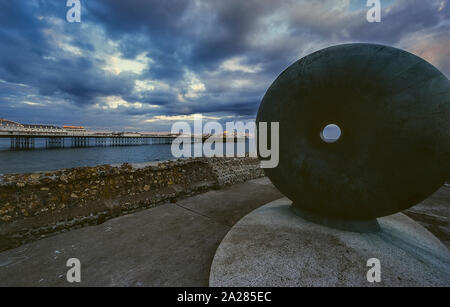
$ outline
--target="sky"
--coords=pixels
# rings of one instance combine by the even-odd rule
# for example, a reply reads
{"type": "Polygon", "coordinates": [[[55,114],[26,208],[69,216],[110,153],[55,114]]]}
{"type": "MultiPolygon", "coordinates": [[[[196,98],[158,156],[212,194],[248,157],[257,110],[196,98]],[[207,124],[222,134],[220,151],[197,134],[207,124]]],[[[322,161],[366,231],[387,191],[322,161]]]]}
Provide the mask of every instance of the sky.
{"type": "Polygon", "coordinates": [[[342,43],[363,42],[384,44],[407,50],[427,60],[450,77],[450,0],[381,0],[381,23],[369,23],[366,18],[367,11],[366,0],[283,0],[279,1],[245,0],[81,0],[81,23],[69,23],[66,18],[67,11],[66,0],[0,0],[0,117],[26,123],[82,125],[92,130],[168,131],[175,121],[193,119],[195,114],[202,114],[205,120],[230,121],[253,121],[264,93],[280,73],[295,61],[317,50],[342,43]]]}

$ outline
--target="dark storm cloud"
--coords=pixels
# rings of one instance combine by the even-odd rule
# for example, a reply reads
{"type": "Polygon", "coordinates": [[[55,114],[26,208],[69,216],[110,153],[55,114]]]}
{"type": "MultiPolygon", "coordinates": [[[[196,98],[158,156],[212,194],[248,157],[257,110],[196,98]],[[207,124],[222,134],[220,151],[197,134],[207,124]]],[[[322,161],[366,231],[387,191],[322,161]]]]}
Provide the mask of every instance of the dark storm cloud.
{"type": "Polygon", "coordinates": [[[146,118],[199,113],[252,118],[266,89],[278,74],[300,57],[329,45],[358,41],[382,43],[405,48],[425,57],[449,74],[448,58],[449,6],[448,1],[398,0],[383,6],[382,22],[378,24],[367,23],[366,16],[367,8],[363,5],[351,10],[346,1],[287,0],[283,1],[235,0],[184,1],[180,0],[108,0],[82,0],[82,24],[69,24],[65,19],[67,9],[63,0],[0,1],[0,82],[0,115],[6,117],[19,114],[26,106],[21,102],[31,100],[41,115],[48,112],[48,122],[58,122],[58,118],[69,119],[68,109],[82,124],[94,126],[100,123],[116,125],[122,119],[123,124],[142,125],[146,118]],[[102,121],[94,121],[92,113],[102,117],[102,121]]]}
{"type": "MultiPolygon", "coordinates": [[[[93,59],[85,57],[68,57],[60,54],[57,46],[44,34],[47,29],[58,25],[50,24],[43,19],[39,20],[40,14],[45,14],[46,10],[32,4],[42,2],[5,1],[1,3],[1,15],[0,48],[0,78],[9,82],[18,83],[23,83],[36,88],[40,94],[48,96],[56,95],[70,99],[79,104],[91,104],[94,98],[100,95],[124,94],[132,89],[133,81],[129,75],[123,75],[112,78],[99,71],[93,59]]],[[[74,46],[78,45],[84,51],[92,51],[93,47],[78,37],[74,35],[74,46]]]]}

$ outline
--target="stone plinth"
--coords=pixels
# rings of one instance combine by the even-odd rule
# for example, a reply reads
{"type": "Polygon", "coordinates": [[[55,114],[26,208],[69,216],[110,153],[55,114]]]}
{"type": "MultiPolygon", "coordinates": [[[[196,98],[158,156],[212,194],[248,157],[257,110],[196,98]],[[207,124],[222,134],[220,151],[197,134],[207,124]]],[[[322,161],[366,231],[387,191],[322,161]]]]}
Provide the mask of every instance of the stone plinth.
{"type": "Polygon", "coordinates": [[[288,199],[284,198],[268,204],[250,213],[237,223],[224,238],[216,252],[211,268],[210,279],[210,286],[362,286],[450,286],[450,254],[447,248],[433,235],[420,225],[401,213],[377,219],[381,229],[377,232],[359,233],[336,229],[310,222],[295,214],[288,199]],[[380,259],[381,266],[381,283],[368,283],[367,273],[370,269],[367,265],[367,261],[372,258],[380,259]]]}

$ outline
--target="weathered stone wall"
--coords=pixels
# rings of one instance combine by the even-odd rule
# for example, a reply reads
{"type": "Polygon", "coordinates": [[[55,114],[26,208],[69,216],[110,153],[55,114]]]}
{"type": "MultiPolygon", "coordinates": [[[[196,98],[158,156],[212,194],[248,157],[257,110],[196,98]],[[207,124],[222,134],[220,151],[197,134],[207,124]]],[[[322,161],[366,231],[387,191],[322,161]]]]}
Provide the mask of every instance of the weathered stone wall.
{"type": "Polygon", "coordinates": [[[173,201],[177,198],[186,196],[264,176],[258,160],[253,158],[198,158],[164,162],[159,164],[136,168],[126,163],[118,167],[107,165],[58,170],[58,171],[27,174],[10,174],[0,177],[0,251],[50,234],[88,225],[99,224],[112,217],[151,207],[164,202],[173,201]]]}
{"type": "Polygon", "coordinates": [[[217,183],[220,187],[239,183],[264,176],[264,171],[259,166],[259,162],[257,159],[247,158],[238,158],[230,159],[216,158],[208,159],[208,163],[211,167],[213,172],[216,177],[217,183]]]}

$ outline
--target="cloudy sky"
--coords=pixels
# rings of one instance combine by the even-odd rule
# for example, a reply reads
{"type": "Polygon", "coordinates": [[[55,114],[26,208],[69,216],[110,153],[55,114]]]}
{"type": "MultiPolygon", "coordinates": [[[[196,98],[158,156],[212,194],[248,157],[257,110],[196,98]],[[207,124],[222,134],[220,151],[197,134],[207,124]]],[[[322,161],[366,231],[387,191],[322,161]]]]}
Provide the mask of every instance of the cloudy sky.
{"type": "Polygon", "coordinates": [[[368,23],[366,17],[366,0],[288,0],[284,1],[238,0],[125,0],[81,0],[81,23],[69,23],[66,19],[66,0],[0,0],[0,117],[28,123],[77,124],[91,128],[136,131],[168,131],[173,121],[192,118],[194,114],[202,114],[206,118],[224,121],[253,119],[264,93],[276,77],[290,64],[309,53],[332,45],[351,42],[369,42],[385,44],[405,49],[428,60],[450,77],[450,0],[382,0],[382,23],[368,23]]]}

